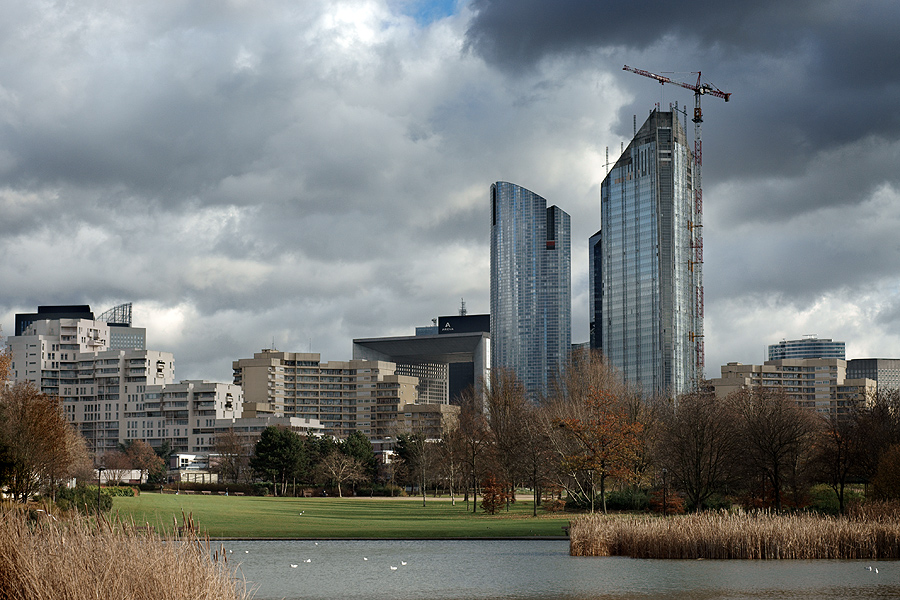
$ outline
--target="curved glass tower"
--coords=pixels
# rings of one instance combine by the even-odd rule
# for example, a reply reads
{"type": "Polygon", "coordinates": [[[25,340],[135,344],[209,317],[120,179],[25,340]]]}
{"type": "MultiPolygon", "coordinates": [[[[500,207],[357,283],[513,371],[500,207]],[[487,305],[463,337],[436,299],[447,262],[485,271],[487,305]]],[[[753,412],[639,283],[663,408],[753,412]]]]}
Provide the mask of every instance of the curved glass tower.
{"type": "Polygon", "coordinates": [[[571,240],[569,215],[556,206],[547,207],[547,201],[533,192],[509,182],[497,182],[491,186],[491,322],[492,368],[502,367],[512,370],[534,399],[547,390],[549,383],[568,358],[571,345],[571,240]]]}
{"type": "Polygon", "coordinates": [[[684,129],[672,113],[654,110],[601,184],[600,283],[593,288],[600,293],[600,326],[595,326],[602,350],[612,365],[622,372],[627,381],[638,384],[647,391],[673,396],[687,391],[697,384],[697,339],[702,333],[702,311],[696,307],[702,287],[701,273],[692,244],[693,201],[692,174],[693,155],[688,145],[684,129]]]}

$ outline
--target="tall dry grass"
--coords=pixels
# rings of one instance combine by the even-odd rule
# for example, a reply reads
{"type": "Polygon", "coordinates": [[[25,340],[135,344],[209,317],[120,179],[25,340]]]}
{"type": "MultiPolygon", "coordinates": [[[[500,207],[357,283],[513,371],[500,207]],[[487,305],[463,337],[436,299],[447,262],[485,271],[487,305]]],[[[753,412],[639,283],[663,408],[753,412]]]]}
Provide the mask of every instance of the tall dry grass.
{"type": "Polygon", "coordinates": [[[0,508],[0,600],[94,600],[101,599],[164,600],[241,600],[251,597],[245,584],[228,565],[224,553],[210,548],[208,541],[201,540],[189,517],[182,526],[182,534],[177,538],[162,538],[147,528],[141,529],[117,520],[101,520],[99,527],[92,519],[77,516],[69,518],[55,517],[45,512],[0,508]]]}
{"type": "Polygon", "coordinates": [[[900,559],[900,509],[881,507],[846,517],[833,517],[797,514],[708,512],[667,518],[651,517],[586,516],[572,521],[570,529],[570,554],[574,556],[627,556],[637,558],[709,559],[900,559]]]}

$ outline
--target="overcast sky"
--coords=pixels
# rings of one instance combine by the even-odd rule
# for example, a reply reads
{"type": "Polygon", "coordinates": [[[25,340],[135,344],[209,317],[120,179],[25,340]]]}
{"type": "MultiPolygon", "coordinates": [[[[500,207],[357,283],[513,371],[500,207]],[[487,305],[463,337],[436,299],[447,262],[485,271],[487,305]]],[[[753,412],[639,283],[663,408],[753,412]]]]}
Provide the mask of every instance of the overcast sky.
{"type": "Polygon", "coordinates": [[[282,351],[320,351],[324,360],[348,360],[353,338],[411,334],[436,316],[456,314],[462,298],[471,314],[489,312],[489,186],[497,180],[511,181],[540,194],[572,215],[573,342],[588,340],[587,238],[599,228],[599,184],[620,150],[656,103],[693,106],[693,93],[621,70],[626,64],[692,83],[697,76],[734,95],[729,103],[707,96],[703,104],[707,376],[716,376],[725,362],[761,363],[768,344],[809,334],[846,341],[848,357],[900,357],[900,50],[900,4],[894,0],[633,1],[573,0],[354,0],[79,2],[0,0],[0,296],[0,323],[9,335],[17,312],[33,312],[41,304],[90,304],[96,313],[123,302],[134,302],[134,325],[148,328],[148,347],[175,353],[176,377],[231,381],[231,361],[273,345],[282,351]]]}

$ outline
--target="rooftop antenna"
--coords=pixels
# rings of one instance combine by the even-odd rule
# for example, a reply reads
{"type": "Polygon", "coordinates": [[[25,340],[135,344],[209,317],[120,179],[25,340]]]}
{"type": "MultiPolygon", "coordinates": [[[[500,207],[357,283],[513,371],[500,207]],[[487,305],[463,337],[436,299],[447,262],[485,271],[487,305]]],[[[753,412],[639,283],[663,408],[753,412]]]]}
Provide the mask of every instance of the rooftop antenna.
{"type": "Polygon", "coordinates": [[[466,316],[467,312],[465,300],[461,298],[461,305],[459,311],[459,316],[466,316]]]}

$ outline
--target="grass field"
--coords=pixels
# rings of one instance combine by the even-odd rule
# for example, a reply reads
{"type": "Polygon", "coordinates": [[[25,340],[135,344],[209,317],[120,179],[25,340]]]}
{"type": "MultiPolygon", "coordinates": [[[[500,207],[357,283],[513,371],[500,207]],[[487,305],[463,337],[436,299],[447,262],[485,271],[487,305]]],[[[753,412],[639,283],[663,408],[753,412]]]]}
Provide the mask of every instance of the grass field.
{"type": "Polygon", "coordinates": [[[132,519],[139,524],[149,523],[160,531],[172,529],[174,517],[181,521],[183,515],[192,515],[202,532],[214,538],[407,538],[495,538],[563,535],[563,527],[568,525],[569,516],[545,513],[539,509],[537,518],[532,516],[532,502],[519,500],[508,511],[490,515],[466,511],[466,503],[458,500],[454,507],[448,499],[428,499],[423,507],[421,498],[293,498],[186,495],[144,493],[136,497],[115,497],[113,508],[124,519],[132,519]]]}

